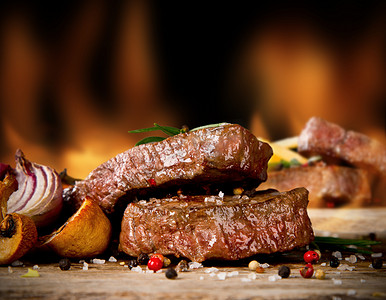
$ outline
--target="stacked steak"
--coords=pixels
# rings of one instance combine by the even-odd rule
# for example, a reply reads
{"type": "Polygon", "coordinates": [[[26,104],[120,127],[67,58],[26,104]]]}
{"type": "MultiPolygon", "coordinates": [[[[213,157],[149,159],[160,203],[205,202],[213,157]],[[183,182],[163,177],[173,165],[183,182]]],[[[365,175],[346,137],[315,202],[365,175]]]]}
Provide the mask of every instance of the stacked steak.
{"type": "Polygon", "coordinates": [[[298,138],[298,152],[308,157],[319,155],[324,159],[316,164],[273,171],[269,173],[268,180],[258,187],[259,189],[272,188],[283,191],[302,186],[307,188],[310,193],[310,207],[335,207],[339,206],[352,207],[361,207],[371,205],[386,205],[386,198],[384,192],[386,180],[386,148],[383,144],[360,133],[344,129],[338,125],[313,116],[307,123],[298,138]]]}
{"type": "Polygon", "coordinates": [[[106,213],[116,217],[121,207],[125,207],[120,234],[120,248],[129,255],[136,256],[142,253],[158,253],[185,257],[195,261],[202,261],[208,259],[219,259],[234,260],[260,253],[269,253],[286,251],[309,244],[313,239],[313,233],[306,209],[308,202],[308,193],[304,188],[284,193],[268,191],[254,195],[233,195],[233,188],[237,187],[240,191],[254,188],[267,179],[267,166],[272,153],[271,147],[266,143],[260,141],[245,128],[234,124],[222,124],[215,127],[205,128],[176,135],[159,142],[137,146],[118,155],[93,170],[85,180],[77,182],[74,186],[65,191],[65,199],[79,205],[87,195],[99,204],[106,213]]]}
{"type": "Polygon", "coordinates": [[[142,253],[160,253],[167,255],[182,256],[194,261],[201,262],[208,259],[218,259],[235,260],[245,258],[260,253],[284,252],[298,247],[308,245],[313,239],[313,231],[307,214],[308,192],[304,187],[283,193],[272,191],[250,197],[244,196],[223,197],[217,196],[191,196],[156,199],[149,202],[144,201],[129,204],[124,214],[120,239],[121,249],[129,255],[136,256],[142,253]]]}

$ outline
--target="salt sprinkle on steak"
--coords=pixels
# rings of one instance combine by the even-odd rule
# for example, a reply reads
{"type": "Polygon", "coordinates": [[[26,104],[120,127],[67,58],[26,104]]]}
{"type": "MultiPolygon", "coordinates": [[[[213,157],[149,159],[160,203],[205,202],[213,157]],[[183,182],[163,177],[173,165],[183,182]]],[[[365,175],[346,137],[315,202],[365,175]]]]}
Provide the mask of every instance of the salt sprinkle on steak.
{"type": "Polygon", "coordinates": [[[132,256],[138,256],[142,253],[160,253],[164,255],[172,255],[184,257],[197,262],[201,262],[208,259],[236,260],[249,257],[256,254],[288,251],[298,247],[308,245],[314,238],[310,220],[307,214],[308,191],[302,187],[288,192],[280,193],[276,191],[268,191],[250,198],[246,197],[227,196],[223,197],[215,196],[191,196],[156,199],[149,202],[143,201],[129,204],[125,211],[121,226],[120,241],[120,249],[132,256]]]}
{"type": "Polygon", "coordinates": [[[159,142],[134,147],[118,155],[99,166],[91,172],[85,180],[77,182],[75,186],[65,191],[65,198],[78,206],[87,195],[99,204],[105,212],[109,213],[113,211],[118,199],[124,196],[134,196],[138,193],[147,189],[161,188],[192,183],[199,185],[209,183],[239,182],[249,180],[256,186],[267,179],[267,164],[272,154],[272,149],[268,144],[260,141],[249,131],[239,125],[231,124],[223,124],[218,127],[206,128],[176,135],[159,142]]]}

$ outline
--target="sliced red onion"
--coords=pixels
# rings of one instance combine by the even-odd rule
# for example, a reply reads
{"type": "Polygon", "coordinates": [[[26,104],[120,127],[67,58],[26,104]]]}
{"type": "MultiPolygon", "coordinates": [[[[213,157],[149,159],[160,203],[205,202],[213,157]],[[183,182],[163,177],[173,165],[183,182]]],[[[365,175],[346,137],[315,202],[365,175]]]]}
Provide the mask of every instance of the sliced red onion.
{"type": "Polygon", "coordinates": [[[52,168],[27,161],[20,149],[16,153],[16,169],[14,170],[18,184],[18,190],[11,194],[7,204],[9,213],[16,212],[31,217],[35,222],[37,227],[42,227],[51,224],[57,217],[61,210],[63,202],[62,197],[62,185],[58,174],[52,168]]]}

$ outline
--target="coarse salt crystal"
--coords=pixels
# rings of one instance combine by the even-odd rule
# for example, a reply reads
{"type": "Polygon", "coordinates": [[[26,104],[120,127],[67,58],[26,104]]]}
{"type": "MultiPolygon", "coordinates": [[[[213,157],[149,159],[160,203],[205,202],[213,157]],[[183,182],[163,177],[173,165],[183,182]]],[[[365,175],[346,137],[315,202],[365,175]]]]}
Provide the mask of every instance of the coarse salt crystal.
{"type": "Polygon", "coordinates": [[[218,195],[221,199],[222,198],[224,197],[224,194],[221,190],[218,195]]]}
{"type": "Polygon", "coordinates": [[[272,282],[274,282],[283,278],[277,274],[273,275],[272,275],[268,277],[268,280],[272,282]]]}
{"type": "Polygon", "coordinates": [[[96,259],[92,259],[91,262],[94,264],[104,264],[105,262],[105,260],[104,259],[100,259],[94,258],[96,259]]]}
{"type": "Polygon", "coordinates": [[[325,262],[320,264],[322,265],[320,266],[324,266],[322,267],[326,266],[326,263],[325,262]]]}
{"type": "Polygon", "coordinates": [[[189,262],[188,267],[189,265],[189,269],[195,269],[202,268],[203,266],[201,263],[197,262],[189,262]]]}
{"type": "Polygon", "coordinates": [[[216,276],[216,274],[214,273],[209,273],[209,276],[212,277],[216,276]]]}
{"type": "Polygon", "coordinates": [[[111,262],[117,262],[117,259],[115,257],[111,256],[108,261],[111,262]]]}
{"type": "Polygon", "coordinates": [[[255,280],[257,276],[256,277],[256,273],[249,273],[248,276],[249,279],[254,280],[255,280]]]}
{"type": "Polygon", "coordinates": [[[143,272],[141,267],[139,266],[135,267],[134,267],[130,270],[138,273],[142,273],[143,272]]]}
{"type": "Polygon", "coordinates": [[[342,285],[342,280],[338,279],[334,279],[334,277],[332,280],[334,285],[342,285]]]}
{"type": "Polygon", "coordinates": [[[341,265],[337,267],[337,269],[342,271],[349,270],[347,271],[352,271],[356,268],[354,266],[350,266],[346,264],[341,264],[341,265]]]}
{"type": "Polygon", "coordinates": [[[239,272],[237,271],[231,271],[233,272],[228,272],[227,275],[229,277],[238,276],[239,274],[239,272]]]}
{"type": "Polygon", "coordinates": [[[23,263],[21,261],[17,260],[13,262],[12,262],[11,266],[14,267],[24,266],[23,265],[23,263]]]}
{"type": "Polygon", "coordinates": [[[269,267],[271,266],[267,263],[263,263],[265,264],[260,264],[260,267],[264,268],[264,269],[269,267]]]}
{"type": "Polygon", "coordinates": [[[12,267],[10,266],[8,266],[8,273],[13,273],[12,267]]]}
{"type": "Polygon", "coordinates": [[[37,265],[35,265],[31,268],[34,270],[38,270],[41,268],[37,265]]]}
{"type": "Polygon", "coordinates": [[[221,272],[217,274],[217,278],[220,280],[225,280],[226,278],[227,273],[225,272],[221,272]]]}
{"type": "Polygon", "coordinates": [[[220,270],[218,268],[212,267],[207,269],[203,272],[208,273],[212,273],[217,272],[220,270]]]}
{"type": "Polygon", "coordinates": [[[347,291],[347,296],[352,296],[356,295],[357,291],[356,293],[356,290],[351,289],[347,291]]]}
{"type": "Polygon", "coordinates": [[[123,267],[128,268],[130,266],[126,265],[123,265],[123,267]]]}
{"type": "Polygon", "coordinates": [[[84,270],[88,270],[88,264],[85,262],[84,261],[82,269],[84,270]]]}
{"type": "Polygon", "coordinates": [[[371,257],[376,258],[382,257],[383,254],[381,253],[373,253],[372,252],[371,257]]]}
{"type": "Polygon", "coordinates": [[[365,257],[363,255],[359,254],[358,253],[357,257],[362,260],[365,260],[365,257]]]}
{"type": "Polygon", "coordinates": [[[155,272],[153,270],[147,269],[145,271],[146,274],[152,274],[155,272]]]}
{"type": "Polygon", "coordinates": [[[345,260],[353,264],[357,262],[357,257],[354,255],[350,255],[350,256],[345,258],[345,260]]]}
{"type": "Polygon", "coordinates": [[[340,258],[341,260],[342,256],[342,255],[340,251],[335,251],[332,253],[332,257],[333,256],[339,259],[340,258]]]}

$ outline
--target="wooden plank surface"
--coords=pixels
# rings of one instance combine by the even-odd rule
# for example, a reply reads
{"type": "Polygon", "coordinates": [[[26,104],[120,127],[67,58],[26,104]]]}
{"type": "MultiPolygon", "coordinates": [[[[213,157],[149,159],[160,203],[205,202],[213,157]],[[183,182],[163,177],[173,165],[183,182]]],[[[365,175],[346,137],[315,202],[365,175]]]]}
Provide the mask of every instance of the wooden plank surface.
{"type": "Polygon", "coordinates": [[[342,259],[341,264],[347,264],[356,268],[352,271],[341,271],[326,265],[316,264],[315,268],[324,270],[327,278],[323,280],[313,279],[305,279],[300,276],[299,271],[302,266],[300,252],[287,254],[276,257],[262,275],[251,271],[247,268],[247,262],[228,265],[212,263],[212,265],[207,264],[202,268],[191,270],[187,272],[179,272],[177,279],[173,280],[167,279],[164,273],[137,273],[119,264],[120,260],[116,263],[108,262],[102,265],[89,264],[89,270],[82,270],[82,264],[74,263],[69,271],[61,271],[56,264],[39,264],[39,271],[40,277],[32,278],[20,278],[32,264],[28,263],[23,267],[12,267],[10,273],[8,267],[0,267],[0,299],[382,299],[386,299],[386,266],[378,270],[369,267],[370,262],[360,260],[354,265],[342,259]],[[269,280],[270,276],[277,274],[278,269],[283,263],[291,268],[291,274],[290,278],[273,281],[269,280]],[[208,273],[211,267],[216,267],[218,272],[208,273]],[[223,280],[219,279],[219,274],[228,276],[223,280]]]}

